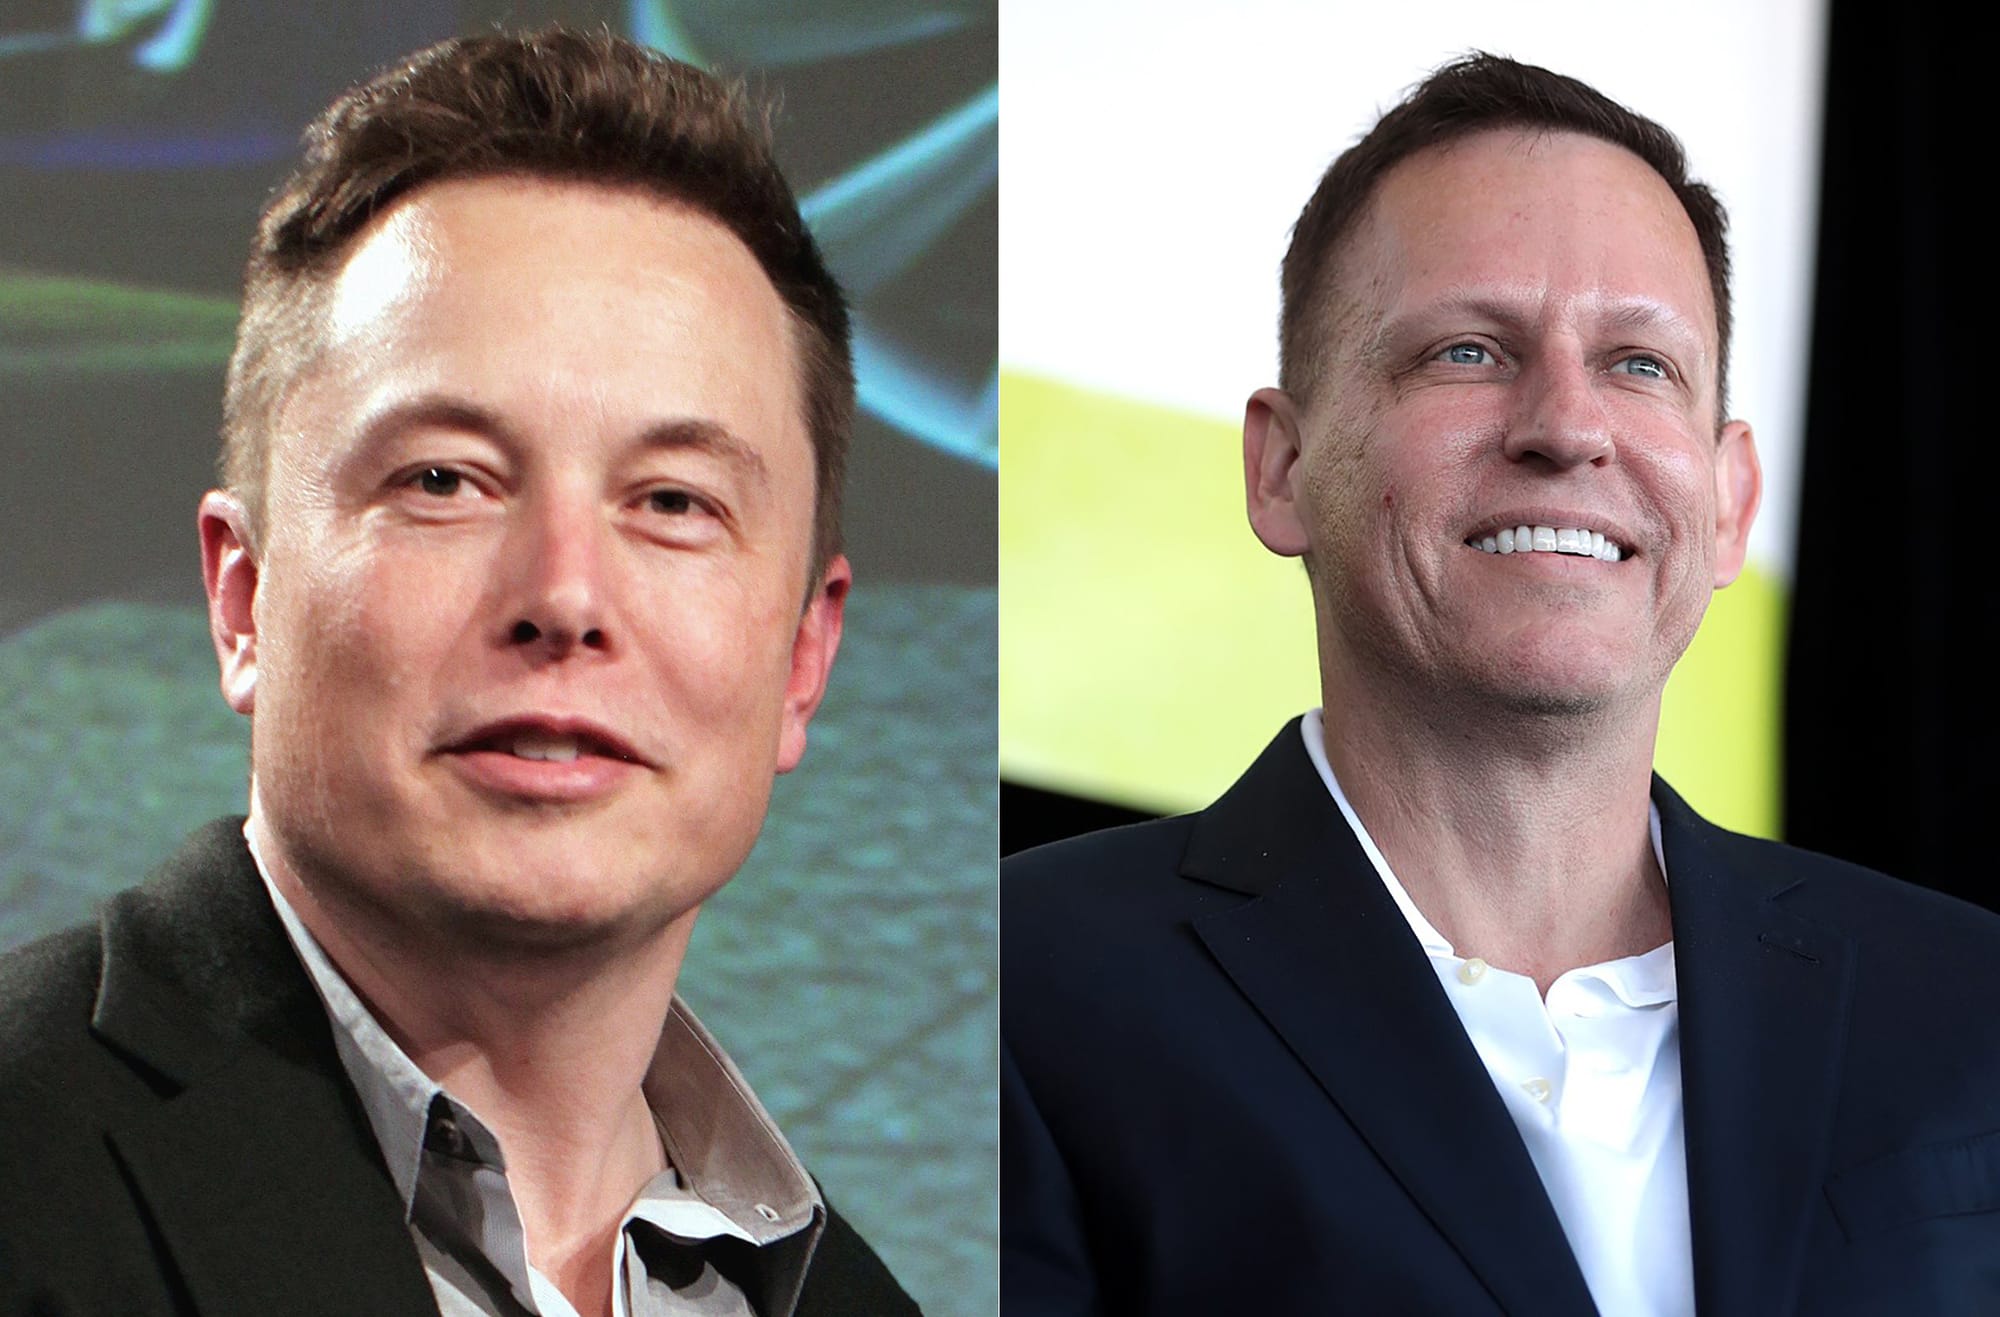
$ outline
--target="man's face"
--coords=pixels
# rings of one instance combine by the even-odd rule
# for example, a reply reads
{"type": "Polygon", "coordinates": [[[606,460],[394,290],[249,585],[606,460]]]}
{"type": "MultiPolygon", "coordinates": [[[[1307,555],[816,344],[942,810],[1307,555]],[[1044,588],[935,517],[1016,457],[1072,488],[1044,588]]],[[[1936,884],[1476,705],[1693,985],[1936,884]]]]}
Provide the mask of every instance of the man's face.
{"type": "Polygon", "coordinates": [[[787,310],[747,249],[717,221],[637,192],[501,177],[437,183],[400,202],[359,238],[331,290],[327,344],[286,405],[272,446],[261,560],[240,551],[225,495],[204,504],[211,598],[227,696],[253,718],[253,759],[259,815],[309,889],[422,924],[543,943],[657,929],[697,905],[737,871],[761,827],[773,775],[796,765],[837,643],[848,568],[838,559],[807,593],[815,476],[787,310]]]}
{"type": "Polygon", "coordinates": [[[1429,689],[1477,692],[1531,711],[1583,711],[1623,697],[1654,698],[1697,626],[1711,592],[1739,571],[1758,484],[1748,427],[1716,428],[1717,341],[1709,282],[1694,229],[1664,181],[1633,154],[1585,136],[1493,131],[1417,154],[1391,171],[1340,252],[1323,337],[1330,347],[1305,406],[1275,394],[1252,399],[1248,439],[1295,431],[1294,460],[1283,466],[1283,449],[1250,445],[1253,523],[1273,549],[1310,554],[1329,679],[1416,681],[1429,689]],[[1585,532],[1585,552],[1487,552],[1485,541],[1519,526],[1585,532]],[[1618,548],[1617,561],[1587,554],[1599,533],[1618,548]],[[1257,461],[1274,499],[1259,504],[1257,461]]]}

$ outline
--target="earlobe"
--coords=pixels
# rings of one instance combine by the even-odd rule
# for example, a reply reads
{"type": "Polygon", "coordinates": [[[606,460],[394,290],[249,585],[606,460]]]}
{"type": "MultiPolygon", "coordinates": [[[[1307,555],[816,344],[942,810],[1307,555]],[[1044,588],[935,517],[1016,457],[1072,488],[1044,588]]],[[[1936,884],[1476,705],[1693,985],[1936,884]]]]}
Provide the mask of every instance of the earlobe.
{"type": "Polygon", "coordinates": [[[1248,519],[1259,540],[1272,552],[1284,556],[1301,556],[1310,548],[1297,504],[1293,480],[1301,449],[1297,407],[1289,395],[1276,388],[1262,388],[1253,393],[1246,404],[1243,432],[1243,465],[1248,519]]]}
{"type": "Polygon", "coordinates": [[[842,634],[845,602],[852,583],[852,569],[846,557],[837,554],[826,566],[802,614],[795,635],[785,696],[776,766],[779,773],[791,772],[804,757],[808,726],[824,695],[842,634]]]}
{"type": "Polygon", "coordinates": [[[1744,566],[1751,529],[1761,501],[1761,467],[1750,426],[1743,421],[1731,421],[1724,426],[1718,441],[1714,472],[1716,507],[1714,588],[1723,588],[1734,581],[1744,566]]]}
{"type": "Polygon", "coordinates": [[[257,669],[255,606],[260,570],[251,549],[248,514],[241,500],[227,491],[213,490],[203,497],[198,514],[204,578],[212,640],[218,657],[221,693],[232,709],[247,716],[253,712],[257,669]]]}

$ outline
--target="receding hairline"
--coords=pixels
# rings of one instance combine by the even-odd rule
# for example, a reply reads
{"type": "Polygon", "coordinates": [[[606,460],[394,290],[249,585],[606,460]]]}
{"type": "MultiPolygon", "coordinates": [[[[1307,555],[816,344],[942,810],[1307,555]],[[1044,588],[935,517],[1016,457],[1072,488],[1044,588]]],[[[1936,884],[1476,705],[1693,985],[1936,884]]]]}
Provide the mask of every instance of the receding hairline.
{"type": "MultiPolygon", "coordinates": [[[[813,442],[808,355],[815,349],[819,337],[806,315],[785,298],[755,254],[726,220],[704,205],[651,180],[519,167],[509,167],[440,175],[401,192],[338,245],[308,267],[271,276],[262,291],[266,299],[283,297],[278,313],[294,330],[279,353],[285,358],[278,387],[264,411],[260,432],[239,438],[257,450],[252,487],[244,490],[227,481],[231,491],[243,499],[256,549],[265,530],[274,447],[291,431],[285,421],[303,387],[314,379],[340,344],[330,324],[337,285],[364,249],[437,190],[463,184],[499,183],[518,186],[522,192],[580,190],[625,196],[696,218],[730,241],[762,281],[783,317],[796,420],[809,445],[813,442]]],[[[671,418],[648,430],[658,430],[657,443],[697,437],[671,418]]],[[[822,495],[816,459],[812,471],[815,509],[822,495]]],[[[467,403],[468,414],[482,409],[467,403]]]]}
{"type": "Polygon", "coordinates": [[[226,381],[221,483],[258,511],[269,448],[301,373],[318,366],[319,297],[363,229],[402,198],[436,182],[500,174],[635,189],[647,196],[681,201],[715,218],[748,247],[794,318],[794,353],[814,457],[813,562],[822,566],[840,551],[844,474],[856,407],[850,312],[775,157],[771,129],[773,101],[752,95],[745,79],[721,77],[599,29],[588,32],[556,27],[453,38],[403,57],[343,91],[306,127],[297,163],[261,211],[245,272],[245,297],[226,381]]]}

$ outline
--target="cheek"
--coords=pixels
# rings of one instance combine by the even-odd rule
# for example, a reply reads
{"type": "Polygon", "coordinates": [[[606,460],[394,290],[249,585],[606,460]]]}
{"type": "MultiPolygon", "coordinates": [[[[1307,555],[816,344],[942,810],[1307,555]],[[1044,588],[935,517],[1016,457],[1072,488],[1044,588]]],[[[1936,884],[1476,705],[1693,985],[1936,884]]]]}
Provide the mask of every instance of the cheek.
{"type": "Polygon", "coordinates": [[[791,647],[797,624],[796,600],[780,599],[776,585],[723,573],[675,573],[670,581],[654,576],[637,596],[637,605],[629,611],[635,636],[653,676],[652,684],[669,716],[719,727],[775,717],[776,702],[789,672],[791,647]]]}
{"type": "Polygon", "coordinates": [[[1684,554],[1698,555],[1703,562],[1713,556],[1715,517],[1714,463],[1707,454],[1684,449],[1661,448],[1651,462],[1647,474],[1660,505],[1662,518],[1669,523],[1670,534],[1684,554]]]}
{"type": "Polygon", "coordinates": [[[315,722],[337,740],[363,728],[375,713],[393,714],[396,696],[410,686],[423,684],[448,663],[481,595],[477,574],[437,555],[385,552],[380,546],[328,548],[290,567],[292,588],[277,598],[270,620],[277,644],[267,663],[297,721],[315,722]]]}

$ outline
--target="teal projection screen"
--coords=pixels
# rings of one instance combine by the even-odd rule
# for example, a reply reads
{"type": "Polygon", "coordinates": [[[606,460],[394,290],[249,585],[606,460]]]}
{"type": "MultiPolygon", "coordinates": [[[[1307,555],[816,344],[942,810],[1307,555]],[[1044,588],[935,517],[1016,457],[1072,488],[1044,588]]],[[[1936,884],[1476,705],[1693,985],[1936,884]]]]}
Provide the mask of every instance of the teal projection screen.
{"type": "Polygon", "coordinates": [[[810,222],[856,307],[860,415],[850,463],[846,538],[857,575],[842,655],[803,768],[779,782],[770,821],[747,868],[703,914],[682,980],[684,994],[725,1042],[828,1190],[932,1314],[996,1311],[993,902],[994,810],[996,31],[993,4],[853,0],[802,7],[771,0],[573,4],[255,4],[218,0],[29,0],[0,8],[0,692],[0,949],[87,917],[106,895],[137,882],[197,823],[244,808],[248,727],[221,703],[201,603],[194,506],[213,478],[223,368],[232,343],[241,262],[261,199],[287,168],[301,127],[342,87],[395,56],[455,33],[557,21],[606,26],[749,83],[777,103],[778,151],[810,222]]]}

